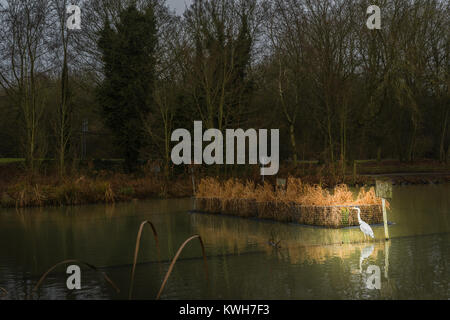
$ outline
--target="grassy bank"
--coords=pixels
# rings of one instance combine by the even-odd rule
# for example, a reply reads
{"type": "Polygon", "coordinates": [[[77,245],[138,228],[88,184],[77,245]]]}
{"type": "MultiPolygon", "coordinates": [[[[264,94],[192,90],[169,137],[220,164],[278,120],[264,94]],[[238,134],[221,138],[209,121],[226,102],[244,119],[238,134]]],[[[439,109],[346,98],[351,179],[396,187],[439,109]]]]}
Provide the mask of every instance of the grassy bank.
{"type": "MultiPolygon", "coordinates": [[[[0,159],[0,207],[11,207],[53,206],[119,202],[137,199],[188,197],[193,195],[191,172],[190,168],[176,167],[168,182],[160,171],[155,172],[155,165],[150,163],[143,166],[138,173],[129,175],[121,173],[120,165],[113,165],[111,161],[90,161],[71,170],[63,180],[55,174],[54,164],[45,161],[40,174],[32,176],[25,174],[24,166],[21,159],[0,159]]],[[[450,182],[450,172],[446,173],[446,164],[427,163],[405,164],[403,169],[410,168],[409,172],[400,173],[394,168],[401,168],[392,162],[382,162],[378,164],[371,162],[359,164],[365,168],[357,168],[361,173],[357,175],[348,174],[344,176],[333,173],[332,167],[312,162],[301,162],[296,165],[285,163],[277,176],[265,177],[266,185],[262,186],[259,166],[232,166],[225,168],[195,166],[194,171],[197,186],[203,177],[218,176],[219,181],[226,181],[231,177],[238,177],[244,181],[251,181],[230,186],[231,182],[227,182],[225,193],[230,192],[244,198],[249,196],[249,183],[253,183],[253,188],[258,187],[262,192],[254,197],[278,198],[284,197],[285,201],[299,202],[299,193],[303,194],[300,203],[333,203],[340,197],[346,197],[349,193],[341,185],[360,187],[366,185],[367,197],[377,178],[376,174],[385,172],[398,173],[390,177],[394,184],[430,184],[450,182]],[[268,192],[276,183],[276,178],[285,178],[294,177],[301,179],[303,191],[291,189],[296,183],[290,185],[285,195],[268,192]],[[337,186],[341,186],[331,195],[326,195],[327,190],[331,190],[337,186]],[[435,172],[432,174],[426,174],[422,172],[435,172]]],[[[217,185],[212,184],[205,188],[200,184],[197,189],[211,197],[219,189],[217,185]]]]}
{"type": "Polygon", "coordinates": [[[74,175],[61,179],[55,176],[41,176],[30,178],[25,176],[17,177],[8,181],[2,181],[0,188],[0,203],[2,207],[32,207],[55,206],[67,206],[100,203],[110,203],[128,201],[135,199],[186,197],[192,195],[192,186],[187,179],[180,178],[167,182],[162,178],[152,175],[140,177],[115,173],[93,177],[82,175],[74,175]]]}

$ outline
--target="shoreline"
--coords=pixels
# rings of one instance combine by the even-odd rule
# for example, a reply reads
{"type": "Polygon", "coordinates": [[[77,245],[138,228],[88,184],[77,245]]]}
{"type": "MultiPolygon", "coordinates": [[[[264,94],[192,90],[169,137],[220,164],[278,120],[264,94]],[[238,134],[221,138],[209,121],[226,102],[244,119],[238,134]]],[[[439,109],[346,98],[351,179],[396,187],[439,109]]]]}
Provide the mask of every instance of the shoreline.
{"type": "MultiPolygon", "coordinates": [[[[167,181],[163,176],[151,174],[130,175],[110,173],[91,176],[81,174],[61,179],[51,176],[42,176],[29,180],[25,176],[16,173],[0,182],[0,208],[57,207],[121,203],[127,203],[138,200],[169,199],[180,199],[194,196],[191,175],[175,176],[167,181]]],[[[347,175],[344,181],[346,185],[352,188],[373,187],[377,178],[390,179],[394,185],[400,186],[411,185],[427,185],[446,184],[450,183],[450,172],[394,172],[396,173],[365,174],[354,177],[347,175]]],[[[331,176],[305,175],[295,175],[306,183],[313,185],[321,185],[329,190],[340,183],[333,183],[331,176]]],[[[202,178],[208,176],[198,174],[195,178],[197,185],[202,178]]],[[[272,185],[276,184],[276,177],[267,179],[272,185]]],[[[260,183],[262,181],[248,178],[256,183],[260,183]]]]}

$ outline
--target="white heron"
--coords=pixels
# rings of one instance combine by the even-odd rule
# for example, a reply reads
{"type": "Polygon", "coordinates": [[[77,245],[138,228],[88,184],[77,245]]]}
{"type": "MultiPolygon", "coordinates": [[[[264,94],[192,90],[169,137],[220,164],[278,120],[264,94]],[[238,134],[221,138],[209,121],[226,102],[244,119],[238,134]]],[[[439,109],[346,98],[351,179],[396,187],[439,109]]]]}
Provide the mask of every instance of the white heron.
{"type": "Polygon", "coordinates": [[[361,208],[355,207],[352,209],[357,210],[358,214],[358,221],[360,225],[360,229],[363,233],[364,235],[365,240],[367,235],[368,236],[374,238],[374,234],[372,228],[365,222],[361,219],[360,214],[361,210],[359,209],[361,208]]]}

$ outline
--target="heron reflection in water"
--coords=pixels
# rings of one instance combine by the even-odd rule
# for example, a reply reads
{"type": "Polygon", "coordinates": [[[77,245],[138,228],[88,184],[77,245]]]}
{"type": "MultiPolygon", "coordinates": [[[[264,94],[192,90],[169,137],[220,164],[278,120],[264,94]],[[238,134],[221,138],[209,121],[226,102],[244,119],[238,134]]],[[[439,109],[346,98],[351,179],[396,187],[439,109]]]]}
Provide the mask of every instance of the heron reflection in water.
{"type": "Polygon", "coordinates": [[[362,249],[361,252],[359,264],[360,273],[362,273],[362,264],[364,260],[371,256],[374,250],[374,245],[370,245],[372,246],[368,246],[362,249]]]}

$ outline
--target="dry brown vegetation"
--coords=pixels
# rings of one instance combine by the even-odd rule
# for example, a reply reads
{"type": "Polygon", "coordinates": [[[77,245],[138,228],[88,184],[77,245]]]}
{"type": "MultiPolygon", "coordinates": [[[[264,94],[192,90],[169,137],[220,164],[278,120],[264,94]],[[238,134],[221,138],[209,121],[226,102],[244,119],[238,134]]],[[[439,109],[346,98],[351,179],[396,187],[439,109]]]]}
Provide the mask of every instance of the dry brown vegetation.
{"type": "Polygon", "coordinates": [[[287,189],[275,188],[267,182],[262,185],[256,185],[254,182],[248,181],[243,182],[236,179],[232,179],[222,182],[214,178],[203,178],[199,184],[196,196],[198,198],[214,198],[226,200],[239,199],[249,199],[259,202],[294,202],[302,205],[315,206],[354,205],[366,205],[381,204],[381,199],[376,196],[375,191],[373,187],[368,190],[362,187],[356,197],[346,184],[337,185],[331,192],[319,185],[312,185],[304,183],[299,178],[289,177],[287,180],[287,189]]]}
{"type": "Polygon", "coordinates": [[[93,177],[86,175],[76,175],[62,179],[55,176],[38,176],[31,179],[24,176],[19,176],[4,183],[0,184],[0,205],[4,207],[33,207],[71,205],[78,205],[100,203],[111,203],[136,199],[143,199],[163,197],[184,197],[192,195],[192,185],[188,179],[181,178],[173,181],[168,182],[161,178],[153,175],[147,175],[140,177],[129,175],[114,173],[116,174],[106,174],[93,177]]]}

